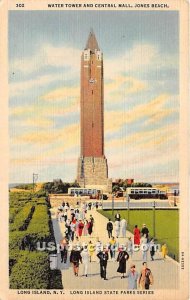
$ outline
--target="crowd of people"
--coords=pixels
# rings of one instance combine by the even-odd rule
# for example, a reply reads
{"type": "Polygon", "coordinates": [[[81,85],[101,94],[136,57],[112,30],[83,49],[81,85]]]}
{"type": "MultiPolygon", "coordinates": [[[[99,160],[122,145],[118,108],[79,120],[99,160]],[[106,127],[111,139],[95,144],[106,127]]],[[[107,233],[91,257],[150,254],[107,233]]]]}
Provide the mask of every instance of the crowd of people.
{"type": "MultiPolygon", "coordinates": [[[[73,274],[77,277],[79,273],[79,266],[81,262],[83,265],[83,276],[88,277],[89,264],[93,261],[99,262],[100,266],[100,277],[105,280],[108,280],[107,275],[107,265],[108,261],[118,261],[118,267],[116,271],[121,274],[121,279],[126,277],[128,280],[128,288],[135,289],[139,286],[143,289],[149,289],[149,286],[153,284],[153,276],[151,271],[147,265],[147,254],[150,253],[150,257],[153,262],[155,254],[157,250],[154,240],[149,238],[149,231],[145,224],[143,224],[141,231],[136,224],[133,231],[134,237],[131,236],[126,239],[127,222],[124,218],[123,219],[118,211],[116,214],[114,223],[109,219],[105,229],[101,230],[107,230],[108,238],[107,243],[103,242],[97,237],[94,243],[95,236],[93,236],[95,225],[95,221],[91,213],[89,217],[87,217],[87,211],[94,209],[98,209],[99,205],[98,202],[94,205],[87,203],[78,203],[75,207],[71,206],[67,203],[63,202],[57,211],[57,221],[65,223],[65,234],[64,238],[60,240],[61,263],[67,263],[69,260],[73,267],[73,274]],[[134,252],[138,251],[142,251],[142,270],[139,272],[136,271],[135,263],[131,263],[129,270],[127,270],[127,261],[132,259],[134,252]],[[123,238],[122,244],[118,243],[118,238],[123,238]],[[84,241],[83,241],[82,237],[90,237],[84,241]],[[115,237],[113,234],[115,229],[115,237]]],[[[165,243],[162,247],[163,259],[164,261],[168,250],[165,243]]]]}
{"type": "Polygon", "coordinates": [[[57,214],[57,220],[60,222],[65,222],[65,229],[66,227],[65,236],[68,241],[74,241],[74,237],[81,238],[82,235],[85,236],[89,235],[90,236],[92,235],[94,223],[94,219],[91,214],[89,218],[86,217],[87,211],[93,209],[93,208],[98,209],[101,204],[97,202],[95,203],[83,203],[81,206],[79,202],[75,207],[75,209],[72,205],[71,207],[67,201],[67,203],[63,202],[61,206],[58,207],[57,214]]]}

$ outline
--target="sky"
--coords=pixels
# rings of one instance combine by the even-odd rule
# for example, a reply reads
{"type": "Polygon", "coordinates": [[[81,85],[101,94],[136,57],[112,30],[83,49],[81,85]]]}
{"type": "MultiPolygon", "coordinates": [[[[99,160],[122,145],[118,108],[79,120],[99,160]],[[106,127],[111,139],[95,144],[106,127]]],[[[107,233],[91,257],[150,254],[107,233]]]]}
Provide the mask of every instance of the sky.
{"type": "Polygon", "coordinates": [[[179,170],[179,41],[178,12],[174,11],[28,11],[9,11],[9,126],[10,166],[9,183],[32,182],[32,173],[37,173],[39,182],[51,181],[56,178],[60,178],[64,181],[74,181],[77,174],[77,162],[80,152],[80,65],[81,53],[85,47],[91,27],[93,28],[100,48],[104,56],[104,116],[105,154],[108,161],[109,178],[133,178],[137,181],[154,182],[177,182],[179,170]]]}

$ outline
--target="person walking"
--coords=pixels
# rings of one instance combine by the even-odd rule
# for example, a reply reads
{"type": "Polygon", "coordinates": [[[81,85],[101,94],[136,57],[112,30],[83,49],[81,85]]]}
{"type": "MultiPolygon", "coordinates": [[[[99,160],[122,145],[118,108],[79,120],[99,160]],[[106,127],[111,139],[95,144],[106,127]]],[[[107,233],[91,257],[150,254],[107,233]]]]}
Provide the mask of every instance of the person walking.
{"type": "Polygon", "coordinates": [[[141,232],[142,236],[146,235],[147,241],[149,236],[149,231],[147,227],[146,228],[146,224],[143,224],[143,226],[141,232]]]}
{"type": "Polygon", "coordinates": [[[71,223],[75,218],[75,214],[73,210],[71,213],[71,223]]]}
{"type": "Polygon", "coordinates": [[[92,223],[92,226],[94,226],[94,219],[92,215],[90,215],[90,219],[92,223]]]}
{"type": "Polygon", "coordinates": [[[121,216],[119,212],[117,211],[116,215],[115,216],[115,221],[119,221],[120,223],[121,217],[121,216]]]}
{"type": "Polygon", "coordinates": [[[75,277],[76,276],[78,276],[79,268],[79,262],[83,263],[82,262],[82,259],[79,249],[77,249],[77,246],[74,246],[72,251],[71,252],[70,257],[70,261],[73,265],[73,269],[75,277]]]}
{"type": "Polygon", "coordinates": [[[116,246],[117,245],[116,241],[114,237],[112,237],[109,242],[110,254],[112,260],[115,260],[116,246]]]}
{"type": "Polygon", "coordinates": [[[142,261],[147,262],[147,254],[149,247],[148,242],[146,236],[146,234],[143,234],[145,235],[141,238],[141,242],[140,245],[141,243],[142,257],[142,261]]]}
{"type": "Polygon", "coordinates": [[[95,250],[95,248],[92,242],[90,240],[88,246],[88,247],[90,262],[92,262],[92,258],[95,250]]]}
{"type": "Polygon", "coordinates": [[[120,234],[120,221],[116,220],[115,223],[115,232],[116,238],[118,238],[120,234]]]}
{"type": "Polygon", "coordinates": [[[80,218],[78,225],[78,236],[81,237],[82,235],[83,230],[84,226],[84,225],[81,219],[80,218]]]}
{"type": "Polygon", "coordinates": [[[89,218],[88,225],[88,233],[91,237],[93,225],[91,220],[89,218]]]}
{"type": "Polygon", "coordinates": [[[133,231],[134,235],[134,244],[135,246],[139,246],[140,244],[140,231],[137,224],[136,226],[135,224],[135,227],[133,231]]]}
{"type": "Polygon", "coordinates": [[[66,223],[68,216],[68,214],[67,209],[66,209],[63,214],[64,220],[66,223]]]}
{"type": "Polygon", "coordinates": [[[64,239],[60,240],[60,248],[61,260],[61,264],[62,262],[66,263],[67,261],[68,245],[68,240],[66,238],[62,238],[64,239]]]}
{"type": "Polygon", "coordinates": [[[106,276],[107,262],[109,258],[108,254],[107,247],[104,246],[103,249],[103,251],[100,251],[97,256],[99,258],[100,264],[100,277],[104,279],[104,280],[108,280],[106,276]]]}
{"type": "Polygon", "coordinates": [[[136,265],[132,264],[129,271],[127,272],[127,276],[126,276],[128,280],[128,289],[137,289],[137,283],[139,275],[135,268],[135,266],[136,265]]]}
{"type": "Polygon", "coordinates": [[[120,223],[122,237],[125,238],[126,238],[127,223],[128,222],[124,219],[122,219],[120,223]]]}
{"type": "Polygon", "coordinates": [[[127,252],[127,250],[126,252],[123,246],[121,246],[121,250],[118,255],[117,260],[119,262],[119,266],[117,270],[117,272],[122,274],[121,279],[126,277],[124,275],[126,272],[126,262],[129,258],[129,256],[127,252]]]}
{"type": "Polygon", "coordinates": [[[68,241],[70,241],[72,237],[71,227],[69,226],[67,227],[65,227],[65,236],[68,241]]]}
{"type": "Polygon", "coordinates": [[[81,253],[82,261],[84,265],[83,274],[83,275],[87,277],[88,275],[88,271],[89,259],[88,246],[86,245],[84,245],[84,248],[81,253]]]}
{"type": "Polygon", "coordinates": [[[80,213],[78,208],[75,208],[75,212],[74,210],[75,214],[75,217],[78,222],[79,218],[80,213]]]}
{"type": "Polygon", "coordinates": [[[85,218],[84,222],[83,235],[86,236],[88,235],[88,222],[85,218]]]}
{"type": "Polygon", "coordinates": [[[111,220],[110,218],[107,224],[107,227],[106,227],[108,234],[108,238],[111,238],[112,236],[113,226],[113,222],[112,224],[111,220]]]}
{"type": "Polygon", "coordinates": [[[141,289],[146,289],[148,290],[151,284],[152,286],[153,284],[153,276],[151,270],[147,267],[147,263],[145,262],[143,262],[142,265],[143,265],[139,278],[139,282],[138,282],[141,289]]]}
{"type": "Polygon", "coordinates": [[[70,225],[71,231],[71,240],[74,241],[74,237],[76,229],[76,222],[75,218],[74,218],[71,223],[70,225]]]}
{"type": "Polygon", "coordinates": [[[149,244],[150,254],[152,262],[153,260],[154,262],[155,248],[156,246],[154,242],[154,239],[152,239],[149,244]]]}
{"type": "Polygon", "coordinates": [[[165,262],[166,256],[168,253],[168,249],[166,243],[164,243],[161,248],[162,256],[164,262],[165,262]]]}
{"type": "Polygon", "coordinates": [[[99,239],[99,237],[97,237],[96,242],[95,248],[96,254],[97,257],[98,253],[102,251],[102,243],[99,239]]]}
{"type": "Polygon", "coordinates": [[[128,238],[127,247],[127,251],[131,259],[132,259],[133,253],[133,249],[134,245],[131,237],[128,238]]]}

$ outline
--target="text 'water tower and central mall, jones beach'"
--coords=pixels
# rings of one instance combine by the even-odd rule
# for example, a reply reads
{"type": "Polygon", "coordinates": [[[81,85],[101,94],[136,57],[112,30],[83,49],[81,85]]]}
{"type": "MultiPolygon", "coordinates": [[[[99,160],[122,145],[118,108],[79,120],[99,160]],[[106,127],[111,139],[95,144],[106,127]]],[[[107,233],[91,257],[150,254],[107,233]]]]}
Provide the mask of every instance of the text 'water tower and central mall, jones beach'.
{"type": "Polygon", "coordinates": [[[81,142],[80,156],[78,160],[77,181],[81,187],[90,188],[97,188],[110,193],[112,189],[112,180],[108,178],[108,167],[107,160],[104,154],[104,81],[103,58],[103,54],[98,45],[94,32],[91,30],[84,50],[81,57],[81,81],[80,104],[80,115],[81,137],[80,144],[81,142]]]}

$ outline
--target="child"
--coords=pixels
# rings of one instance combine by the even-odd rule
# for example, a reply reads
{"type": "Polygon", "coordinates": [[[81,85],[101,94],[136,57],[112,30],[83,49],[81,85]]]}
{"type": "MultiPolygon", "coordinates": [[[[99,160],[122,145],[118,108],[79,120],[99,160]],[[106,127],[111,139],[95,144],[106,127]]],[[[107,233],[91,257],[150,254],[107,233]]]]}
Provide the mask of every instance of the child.
{"type": "Polygon", "coordinates": [[[88,248],[90,258],[89,256],[90,260],[90,263],[92,261],[92,257],[94,253],[95,249],[95,248],[91,241],[89,241],[88,248]]]}
{"type": "Polygon", "coordinates": [[[168,253],[168,249],[166,244],[164,243],[161,248],[162,255],[163,259],[164,262],[166,257],[166,256],[168,253]]]}

